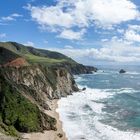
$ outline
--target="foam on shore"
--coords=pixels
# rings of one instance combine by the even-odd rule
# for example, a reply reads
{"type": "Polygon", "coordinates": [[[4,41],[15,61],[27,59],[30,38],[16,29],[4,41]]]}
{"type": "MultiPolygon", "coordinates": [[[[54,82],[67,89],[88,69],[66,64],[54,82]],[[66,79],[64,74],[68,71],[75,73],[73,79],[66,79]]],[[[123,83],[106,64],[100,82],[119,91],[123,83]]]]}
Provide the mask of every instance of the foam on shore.
{"type": "MultiPolygon", "coordinates": [[[[63,128],[66,133],[68,140],[78,140],[82,139],[87,140],[133,140],[139,140],[140,138],[140,133],[137,132],[137,133],[129,131],[122,131],[105,124],[101,123],[100,119],[102,119],[101,116],[102,118],[104,112],[102,110],[104,106],[104,104],[101,100],[103,99],[112,97],[117,92],[108,92],[104,90],[87,88],[86,91],[75,93],[67,98],[62,98],[58,103],[58,107],[57,111],[58,111],[60,115],[60,119],[63,123],[63,128]]],[[[131,89],[120,89],[120,92],[118,89],[119,94],[122,92],[129,92],[133,90],[131,89]]]]}

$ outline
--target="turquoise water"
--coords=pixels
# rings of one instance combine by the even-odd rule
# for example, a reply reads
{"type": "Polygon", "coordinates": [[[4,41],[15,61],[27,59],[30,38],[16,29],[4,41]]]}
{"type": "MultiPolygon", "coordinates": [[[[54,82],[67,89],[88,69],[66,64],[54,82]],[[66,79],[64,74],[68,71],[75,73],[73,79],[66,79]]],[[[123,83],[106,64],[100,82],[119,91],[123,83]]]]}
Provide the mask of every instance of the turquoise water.
{"type": "Polygon", "coordinates": [[[69,140],[82,140],[80,139],[89,140],[140,140],[140,67],[136,67],[124,67],[127,73],[123,74],[119,74],[119,67],[113,67],[109,69],[105,67],[100,69],[97,73],[82,75],[75,76],[76,81],[80,88],[86,87],[86,91],[75,93],[67,98],[62,98],[59,103],[59,107],[58,111],[60,114],[60,118],[63,123],[63,127],[69,140]]]}

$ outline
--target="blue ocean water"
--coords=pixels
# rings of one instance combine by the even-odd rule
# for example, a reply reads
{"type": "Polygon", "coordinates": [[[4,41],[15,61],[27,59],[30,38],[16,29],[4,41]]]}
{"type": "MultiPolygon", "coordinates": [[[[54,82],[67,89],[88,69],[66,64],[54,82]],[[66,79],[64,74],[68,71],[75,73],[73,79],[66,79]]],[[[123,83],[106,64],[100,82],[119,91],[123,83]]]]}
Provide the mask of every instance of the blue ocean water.
{"type": "Polygon", "coordinates": [[[80,75],[75,76],[76,82],[80,88],[86,87],[86,90],[81,92],[76,93],[66,98],[62,98],[59,102],[59,106],[58,111],[60,115],[60,118],[63,123],[63,127],[69,140],[140,140],[140,66],[128,66],[123,68],[127,71],[125,74],[119,74],[119,69],[120,71],[121,66],[117,67],[113,66],[111,67],[101,67],[97,73],[90,74],[80,75]]]}

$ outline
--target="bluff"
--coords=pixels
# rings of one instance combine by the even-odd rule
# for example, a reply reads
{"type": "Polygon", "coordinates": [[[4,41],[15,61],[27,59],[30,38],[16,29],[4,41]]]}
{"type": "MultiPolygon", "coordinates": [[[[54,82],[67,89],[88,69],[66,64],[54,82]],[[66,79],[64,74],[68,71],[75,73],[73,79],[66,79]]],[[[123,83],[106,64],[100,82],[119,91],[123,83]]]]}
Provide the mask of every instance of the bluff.
{"type": "Polygon", "coordinates": [[[42,66],[26,66],[22,67],[1,67],[0,70],[0,128],[4,133],[16,136],[18,136],[18,132],[33,132],[47,130],[56,130],[56,120],[43,112],[44,109],[50,110],[49,103],[50,105],[51,100],[56,99],[58,99],[62,97],[65,97],[75,91],[78,91],[78,89],[72,75],[65,69],[63,68],[50,68],[42,66]]]}
{"type": "Polygon", "coordinates": [[[96,68],[92,67],[88,67],[83,65],[76,62],[70,58],[62,54],[45,50],[36,49],[32,47],[25,46],[14,42],[7,42],[5,43],[1,42],[0,45],[0,132],[7,134],[5,135],[10,135],[20,137],[20,132],[41,132],[45,130],[56,130],[56,120],[52,117],[45,113],[44,114],[44,110],[51,110],[50,104],[53,99],[58,99],[62,97],[65,97],[70,94],[79,90],[75,82],[72,74],[90,73],[97,70],[96,68]]]}

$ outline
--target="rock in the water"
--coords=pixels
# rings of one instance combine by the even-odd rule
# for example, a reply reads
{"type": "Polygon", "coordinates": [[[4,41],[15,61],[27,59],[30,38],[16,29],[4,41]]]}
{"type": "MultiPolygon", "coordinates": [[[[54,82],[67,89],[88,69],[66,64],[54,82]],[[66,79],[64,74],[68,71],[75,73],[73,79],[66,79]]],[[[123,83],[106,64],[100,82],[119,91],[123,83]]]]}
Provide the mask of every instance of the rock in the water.
{"type": "Polygon", "coordinates": [[[122,69],[118,72],[121,73],[125,73],[127,72],[123,69],[122,69]]]}
{"type": "Polygon", "coordinates": [[[85,86],[82,90],[83,91],[87,90],[86,89],[85,86]]]}

